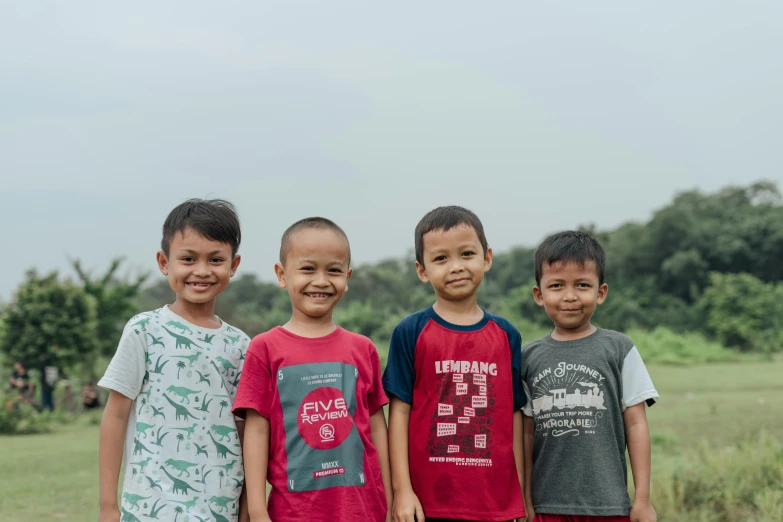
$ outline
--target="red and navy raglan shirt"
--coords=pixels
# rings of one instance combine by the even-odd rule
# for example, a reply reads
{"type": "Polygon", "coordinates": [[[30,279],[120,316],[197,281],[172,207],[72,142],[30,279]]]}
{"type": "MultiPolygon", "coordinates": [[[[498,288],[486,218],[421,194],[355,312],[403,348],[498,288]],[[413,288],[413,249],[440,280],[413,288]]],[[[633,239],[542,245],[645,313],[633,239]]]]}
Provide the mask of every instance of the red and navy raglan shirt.
{"type": "Polygon", "coordinates": [[[525,517],[524,503],[513,454],[513,413],[524,406],[526,399],[520,380],[521,336],[517,329],[506,320],[488,313],[476,324],[467,326],[451,324],[438,316],[431,306],[404,318],[393,332],[383,383],[386,392],[411,405],[409,432],[409,461],[412,486],[423,507],[425,517],[436,517],[496,521],[525,517]]]}

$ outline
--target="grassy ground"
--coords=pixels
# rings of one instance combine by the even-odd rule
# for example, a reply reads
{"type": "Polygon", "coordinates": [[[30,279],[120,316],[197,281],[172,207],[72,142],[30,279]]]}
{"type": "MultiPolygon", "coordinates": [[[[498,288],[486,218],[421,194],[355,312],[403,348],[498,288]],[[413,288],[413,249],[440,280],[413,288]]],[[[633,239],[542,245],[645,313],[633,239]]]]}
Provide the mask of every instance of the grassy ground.
{"type": "MultiPolygon", "coordinates": [[[[680,464],[684,455],[698,452],[697,448],[704,440],[718,447],[725,447],[746,439],[763,430],[780,435],[783,431],[783,360],[771,363],[715,364],[688,367],[650,366],[650,372],[663,399],[648,412],[654,443],[654,471],[662,484],[671,467],[680,464]]],[[[84,522],[97,520],[97,460],[98,426],[81,423],[59,428],[52,434],[15,437],[0,437],[0,521],[9,522],[63,520],[84,522]]],[[[675,518],[660,516],[662,522],[675,518]]],[[[703,520],[712,520],[708,513],[703,520]]]]}

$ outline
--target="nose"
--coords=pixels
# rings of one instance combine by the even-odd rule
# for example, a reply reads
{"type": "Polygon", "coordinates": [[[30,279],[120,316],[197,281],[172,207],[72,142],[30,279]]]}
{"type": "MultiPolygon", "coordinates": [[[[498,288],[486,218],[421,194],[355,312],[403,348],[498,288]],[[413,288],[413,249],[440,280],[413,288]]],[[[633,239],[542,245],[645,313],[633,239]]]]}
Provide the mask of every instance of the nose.
{"type": "Polygon", "coordinates": [[[576,293],[572,287],[568,287],[564,295],[564,300],[567,301],[576,301],[577,297],[576,293]]]}
{"type": "Polygon", "coordinates": [[[211,270],[208,262],[200,262],[195,265],[193,272],[195,276],[200,277],[209,277],[211,270]]]}
{"type": "Polygon", "coordinates": [[[324,272],[319,271],[315,274],[315,278],[312,282],[313,286],[320,287],[327,287],[330,285],[329,281],[324,272]]]}
{"type": "Polygon", "coordinates": [[[461,258],[455,258],[450,265],[450,273],[458,273],[462,271],[463,271],[464,267],[461,258]]]}

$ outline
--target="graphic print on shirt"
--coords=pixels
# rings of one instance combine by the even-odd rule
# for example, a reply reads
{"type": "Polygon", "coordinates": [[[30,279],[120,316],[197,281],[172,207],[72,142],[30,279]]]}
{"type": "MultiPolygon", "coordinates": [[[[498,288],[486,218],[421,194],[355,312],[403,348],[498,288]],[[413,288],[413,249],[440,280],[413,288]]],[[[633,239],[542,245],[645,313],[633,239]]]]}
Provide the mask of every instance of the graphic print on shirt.
{"type": "Polygon", "coordinates": [[[582,434],[595,434],[599,421],[604,415],[601,410],[606,410],[603,384],[606,378],[599,372],[585,365],[568,363],[560,361],[556,366],[543,369],[533,380],[533,396],[532,404],[537,431],[541,431],[544,436],[560,437],[565,435],[576,436],[582,434]]]}
{"type": "Polygon", "coordinates": [[[364,448],[353,419],[356,409],[356,388],[358,380],[358,370],[355,366],[339,362],[324,362],[286,366],[279,369],[277,375],[277,385],[283,413],[286,442],[288,490],[292,492],[319,490],[337,486],[363,486],[366,481],[363,468],[364,448]]]}
{"type": "Polygon", "coordinates": [[[441,379],[438,389],[438,405],[433,413],[427,447],[430,457],[430,462],[440,462],[451,463],[461,466],[492,466],[491,453],[493,431],[493,415],[495,400],[493,377],[497,376],[497,364],[477,361],[465,361],[443,360],[435,362],[435,372],[441,379]]]}

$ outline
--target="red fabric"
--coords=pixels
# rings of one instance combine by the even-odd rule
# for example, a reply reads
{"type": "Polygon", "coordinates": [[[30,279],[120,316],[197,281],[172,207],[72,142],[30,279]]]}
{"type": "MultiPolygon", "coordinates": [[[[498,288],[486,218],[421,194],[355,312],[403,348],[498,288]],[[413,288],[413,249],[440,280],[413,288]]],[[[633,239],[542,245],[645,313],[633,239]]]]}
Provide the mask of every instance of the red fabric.
{"type": "Polygon", "coordinates": [[[578,515],[545,514],[536,514],[535,522],[630,522],[630,517],[626,516],[600,516],[578,515]]]}
{"type": "Polygon", "coordinates": [[[269,517],[276,522],[335,520],[350,522],[384,521],[386,513],[386,499],[381,478],[378,455],[371,439],[370,417],[389,401],[382,387],[379,360],[376,349],[369,339],[339,328],[327,336],[313,339],[296,336],[280,326],[254,338],[249,346],[233,409],[235,414],[244,418],[246,409],[253,409],[270,421],[271,435],[267,478],[272,487],[268,503],[269,517]],[[354,473],[362,482],[325,487],[330,481],[342,479],[354,473]],[[298,477],[293,490],[288,487],[294,476],[298,477]],[[322,369],[341,367],[328,374],[322,369]],[[305,491],[298,485],[305,484],[305,491]]]}
{"type": "Polygon", "coordinates": [[[425,516],[473,520],[504,521],[525,516],[524,502],[513,455],[513,416],[514,412],[511,352],[507,333],[492,320],[476,331],[455,331],[430,320],[416,340],[414,366],[416,378],[414,383],[409,431],[409,458],[412,486],[423,507],[425,516]],[[451,425],[455,435],[446,433],[451,425]]]}

